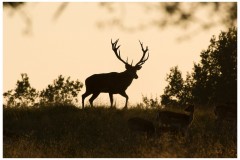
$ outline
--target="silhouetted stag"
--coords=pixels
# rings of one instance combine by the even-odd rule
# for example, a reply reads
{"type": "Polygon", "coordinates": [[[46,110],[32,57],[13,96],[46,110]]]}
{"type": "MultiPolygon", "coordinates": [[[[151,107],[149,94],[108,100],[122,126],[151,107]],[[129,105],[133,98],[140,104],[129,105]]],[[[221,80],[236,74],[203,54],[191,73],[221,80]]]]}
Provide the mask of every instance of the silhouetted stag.
{"type": "Polygon", "coordinates": [[[130,65],[126,60],[126,62],[121,58],[119,49],[120,45],[117,44],[119,39],[113,43],[111,39],[112,49],[119,60],[125,64],[126,71],[118,73],[116,72],[107,73],[99,74],[95,74],[89,77],[85,80],[86,90],[86,91],[82,96],[82,108],[84,108],[84,99],[91,94],[93,94],[91,98],[89,100],[91,106],[93,106],[93,102],[97,97],[100,93],[109,93],[110,100],[111,104],[111,108],[113,105],[113,94],[119,94],[126,98],[125,108],[127,108],[128,98],[128,96],[125,91],[131,83],[132,83],[133,79],[137,79],[138,77],[136,72],[142,68],[142,66],[149,57],[148,47],[147,46],[144,50],[143,44],[139,40],[143,54],[142,57],[138,63],[134,66],[130,65]],[[146,55],[147,51],[148,53],[146,57],[146,55]]]}

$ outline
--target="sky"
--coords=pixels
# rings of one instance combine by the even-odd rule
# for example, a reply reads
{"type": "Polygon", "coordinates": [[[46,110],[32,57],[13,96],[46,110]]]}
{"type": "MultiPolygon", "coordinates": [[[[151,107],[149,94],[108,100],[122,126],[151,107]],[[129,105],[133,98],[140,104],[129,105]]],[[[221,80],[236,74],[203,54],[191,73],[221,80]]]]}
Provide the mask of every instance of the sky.
{"type": "MultiPolygon", "coordinates": [[[[184,30],[173,26],[162,29],[155,27],[150,27],[144,30],[130,31],[127,32],[117,27],[113,27],[99,28],[97,24],[109,18],[109,12],[99,7],[98,3],[70,3],[61,15],[57,20],[53,20],[53,16],[60,3],[28,3],[21,12],[30,17],[31,30],[26,30],[26,24],[21,14],[5,8],[3,14],[3,91],[14,89],[17,81],[21,78],[21,73],[27,73],[30,79],[31,86],[39,90],[46,88],[48,84],[52,84],[54,79],[56,79],[60,74],[67,77],[70,76],[72,80],[78,79],[84,83],[85,79],[93,74],[113,72],[121,72],[125,70],[125,65],[116,58],[111,48],[111,39],[115,40],[119,38],[120,49],[122,58],[127,59],[134,64],[140,60],[142,53],[139,41],[142,40],[144,46],[148,46],[150,56],[138,73],[139,78],[134,80],[127,90],[130,104],[135,104],[142,101],[142,95],[154,98],[158,97],[162,94],[167,83],[165,79],[171,67],[178,65],[184,77],[187,71],[191,72],[193,67],[193,63],[200,60],[199,56],[201,51],[207,48],[210,43],[210,38],[214,35],[218,35],[221,31],[226,29],[222,26],[217,26],[208,30],[199,32],[186,41],[177,41],[178,37],[188,33],[189,29],[184,30]]],[[[124,21],[128,26],[133,26],[142,21],[147,21],[149,18],[158,16],[159,13],[148,15],[140,10],[136,3],[126,4],[128,8],[124,15],[124,21]]],[[[101,94],[95,101],[96,104],[110,104],[107,94],[101,94]]],[[[121,107],[125,99],[119,95],[113,95],[117,105],[121,107]]],[[[79,95],[79,101],[81,96],[86,91],[84,86],[79,95]]]]}

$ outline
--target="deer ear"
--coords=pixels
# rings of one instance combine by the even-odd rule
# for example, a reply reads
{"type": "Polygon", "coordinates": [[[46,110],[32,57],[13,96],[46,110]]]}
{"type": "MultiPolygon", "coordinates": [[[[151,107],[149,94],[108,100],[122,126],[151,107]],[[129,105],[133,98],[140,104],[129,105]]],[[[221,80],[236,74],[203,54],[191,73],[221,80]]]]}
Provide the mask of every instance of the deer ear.
{"type": "Polygon", "coordinates": [[[136,66],[136,69],[139,70],[143,67],[141,66],[136,66]]]}

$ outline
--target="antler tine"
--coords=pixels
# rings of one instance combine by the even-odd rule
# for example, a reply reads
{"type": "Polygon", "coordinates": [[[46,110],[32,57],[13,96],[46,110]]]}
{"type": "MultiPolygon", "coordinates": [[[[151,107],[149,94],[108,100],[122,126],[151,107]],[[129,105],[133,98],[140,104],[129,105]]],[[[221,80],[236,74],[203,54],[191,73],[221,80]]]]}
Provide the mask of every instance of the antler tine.
{"type": "Polygon", "coordinates": [[[118,38],[114,43],[113,43],[112,43],[112,38],[111,41],[112,44],[114,44],[115,45],[119,40],[118,38]]]}
{"type": "Polygon", "coordinates": [[[117,46],[119,44],[117,44],[119,40],[118,38],[113,44],[112,40],[111,38],[112,49],[114,52],[117,58],[125,64],[129,64],[123,60],[122,59],[120,54],[120,50],[117,49],[119,49],[121,45],[117,46]]]}
{"type": "Polygon", "coordinates": [[[149,56],[149,51],[146,59],[145,57],[145,59],[140,61],[138,64],[138,65],[142,65],[148,60],[149,56]]]}
{"type": "Polygon", "coordinates": [[[142,58],[140,60],[136,65],[136,66],[139,65],[140,66],[144,64],[145,62],[145,60],[146,62],[149,57],[149,53],[148,46],[146,46],[146,50],[145,48],[144,50],[143,43],[139,40],[143,54],[142,58]],[[148,54],[146,59],[145,56],[148,51],[148,54]]]}

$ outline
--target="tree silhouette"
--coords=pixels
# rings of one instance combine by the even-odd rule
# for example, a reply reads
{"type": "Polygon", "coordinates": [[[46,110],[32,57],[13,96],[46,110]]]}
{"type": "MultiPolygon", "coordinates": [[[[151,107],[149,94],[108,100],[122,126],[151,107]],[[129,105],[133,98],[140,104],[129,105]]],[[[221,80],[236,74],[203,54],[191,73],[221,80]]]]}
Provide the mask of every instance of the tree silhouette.
{"type": "Polygon", "coordinates": [[[215,36],[213,36],[210,41],[210,44],[206,50],[202,51],[200,55],[201,59],[199,63],[195,63],[191,74],[188,73],[185,81],[182,80],[181,73],[176,66],[170,69],[170,73],[167,77],[166,81],[170,84],[165,88],[164,93],[161,97],[162,98],[161,103],[166,105],[172,102],[179,104],[195,103],[204,105],[209,104],[231,102],[237,102],[237,30],[234,26],[234,28],[230,28],[228,32],[221,32],[217,40],[215,36]],[[175,100],[172,98],[175,97],[175,100]]]}
{"type": "Polygon", "coordinates": [[[192,104],[194,100],[193,97],[194,99],[192,92],[193,85],[194,81],[193,76],[189,73],[187,73],[186,78],[184,81],[184,84],[183,85],[181,94],[179,98],[180,99],[179,102],[180,104],[185,105],[192,104]]]}
{"type": "Polygon", "coordinates": [[[228,32],[221,32],[219,36],[218,41],[214,35],[210,41],[210,44],[207,50],[203,51],[200,56],[201,56],[201,61],[197,64],[194,65],[194,70],[193,77],[195,81],[193,88],[193,93],[196,102],[203,103],[203,104],[208,103],[219,103],[229,101],[236,101],[237,95],[237,28],[230,28],[228,32]]]}
{"type": "Polygon", "coordinates": [[[6,106],[14,107],[27,106],[34,106],[34,105],[36,102],[38,96],[38,92],[33,87],[32,88],[30,84],[28,75],[25,73],[21,74],[21,76],[22,79],[17,81],[16,87],[14,90],[10,90],[4,93],[3,95],[6,101],[6,106]]]}
{"type": "Polygon", "coordinates": [[[70,104],[75,103],[79,102],[78,101],[77,97],[79,92],[83,86],[83,85],[80,81],[76,80],[77,81],[71,81],[69,76],[66,80],[61,74],[56,80],[54,80],[53,84],[49,85],[48,86],[48,87],[40,92],[40,104],[46,104],[65,103],[70,104]]]}
{"type": "Polygon", "coordinates": [[[170,74],[167,74],[167,76],[166,80],[169,84],[165,87],[164,92],[164,93],[161,97],[161,104],[166,105],[175,105],[179,103],[180,103],[180,101],[182,93],[184,82],[183,80],[181,71],[177,68],[179,67],[177,66],[174,67],[170,69],[170,74]]]}
{"type": "Polygon", "coordinates": [[[80,81],[76,80],[77,81],[70,80],[70,77],[66,78],[66,79],[61,75],[57,78],[59,79],[54,80],[54,83],[50,85],[45,89],[41,91],[36,91],[30,84],[28,75],[25,73],[21,75],[22,79],[17,81],[16,87],[14,90],[10,90],[4,93],[3,95],[5,99],[5,107],[34,107],[32,106],[38,107],[40,106],[59,103],[64,104],[73,104],[78,102],[77,97],[79,92],[83,86],[83,85],[80,81]]]}

